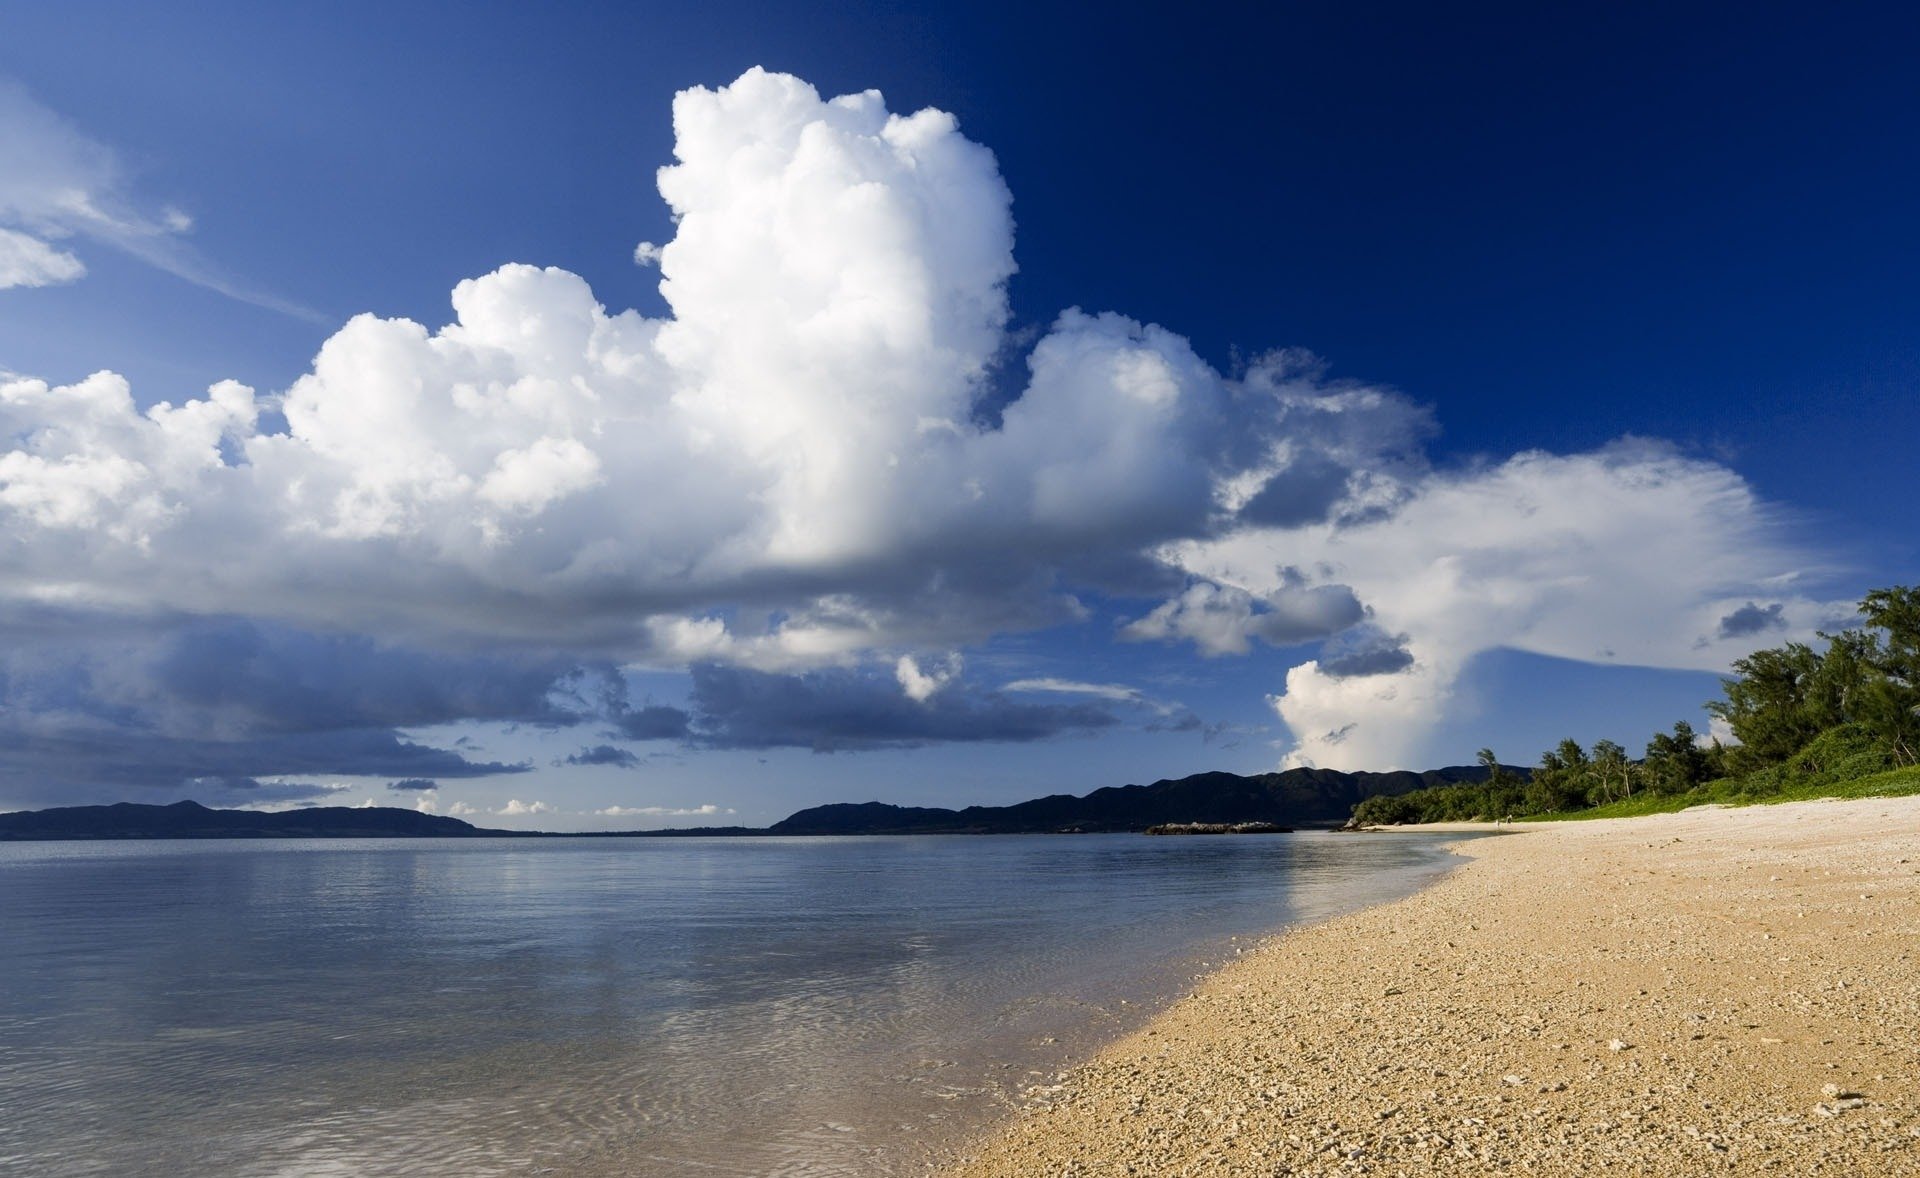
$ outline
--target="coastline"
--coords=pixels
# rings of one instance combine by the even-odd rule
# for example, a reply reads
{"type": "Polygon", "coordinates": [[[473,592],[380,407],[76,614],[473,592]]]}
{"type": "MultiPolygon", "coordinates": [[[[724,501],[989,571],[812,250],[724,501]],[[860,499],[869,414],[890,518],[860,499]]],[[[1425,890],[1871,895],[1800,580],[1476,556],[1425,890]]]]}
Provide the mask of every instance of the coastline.
{"type": "Polygon", "coordinates": [[[1636,1173],[1903,1173],[1920,1167],[1920,797],[1686,811],[1646,818],[1499,827],[1508,837],[1466,839],[1452,849],[1469,861],[1413,896],[1278,935],[1201,980],[1191,993],[1054,1084],[1032,1091],[1019,1114],[959,1152],[951,1178],[1023,1175],[1426,1173],[1480,1174],[1497,1167],[1572,1174],[1618,1164],[1636,1173]]]}

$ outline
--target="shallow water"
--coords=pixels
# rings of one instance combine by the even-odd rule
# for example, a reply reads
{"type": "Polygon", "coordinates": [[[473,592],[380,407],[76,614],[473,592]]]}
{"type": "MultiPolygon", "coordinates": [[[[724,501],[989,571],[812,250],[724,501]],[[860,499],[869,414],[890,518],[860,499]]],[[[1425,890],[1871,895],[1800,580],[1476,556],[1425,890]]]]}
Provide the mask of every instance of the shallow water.
{"type": "Polygon", "coordinates": [[[932,1152],[1001,1114],[1021,1092],[1182,992],[1196,972],[1265,933],[1406,893],[1448,865],[1437,839],[1303,835],[1234,837],[1012,836],[841,839],[326,841],[0,844],[0,1171],[24,1174],[360,1175],[637,1174],[889,1175],[921,1172],[932,1152]]]}

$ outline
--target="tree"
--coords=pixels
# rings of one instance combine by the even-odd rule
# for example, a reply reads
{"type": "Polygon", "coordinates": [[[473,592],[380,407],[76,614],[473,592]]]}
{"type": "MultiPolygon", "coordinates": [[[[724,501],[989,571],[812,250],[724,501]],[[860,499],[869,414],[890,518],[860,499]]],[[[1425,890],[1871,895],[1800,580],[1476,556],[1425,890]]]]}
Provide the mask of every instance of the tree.
{"type": "Polygon", "coordinates": [[[1708,704],[1709,711],[1726,722],[1741,744],[1737,760],[1747,771],[1784,762],[1827,726],[1840,721],[1818,706],[1810,706],[1809,689],[1821,662],[1820,656],[1804,643],[1793,642],[1781,647],[1759,650],[1732,664],[1739,677],[1721,681],[1725,699],[1708,704]]]}
{"type": "Polygon", "coordinates": [[[1854,720],[1861,689],[1873,675],[1879,648],[1878,639],[1867,629],[1853,629],[1834,634],[1823,633],[1819,636],[1828,642],[1827,649],[1805,686],[1806,707],[1823,730],[1854,720]]]}
{"type": "Polygon", "coordinates": [[[1501,764],[1491,748],[1481,748],[1477,754],[1478,763],[1487,770],[1486,784],[1496,788],[1510,784],[1512,779],[1501,764]]]}
{"type": "Polygon", "coordinates": [[[1689,723],[1683,720],[1676,723],[1671,734],[1657,733],[1648,744],[1643,765],[1651,789],[1662,794],[1681,794],[1708,780],[1709,758],[1689,723]]]}
{"type": "Polygon", "coordinates": [[[1358,825],[1372,826],[1379,825],[1396,825],[1424,821],[1425,817],[1416,801],[1405,795],[1374,795],[1363,800],[1354,808],[1353,817],[1358,825]]]}
{"type": "Polygon", "coordinates": [[[1854,707],[1858,720],[1891,755],[1897,765],[1920,764],[1920,588],[1897,587],[1869,592],[1860,609],[1878,639],[1865,660],[1870,668],[1859,687],[1854,707]]]}
{"type": "Polygon", "coordinates": [[[1602,801],[1613,800],[1616,784],[1621,795],[1628,798],[1632,796],[1631,766],[1624,747],[1613,741],[1604,739],[1596,742],[1593,747],[1591,761],[1591,772],[1602,801]]]}
{"type": "Polygon", "coordinates": [[[1523,792],[1527,808],[1532,813],[1548,813],[1581,808],[1586,803],[1590,771],[1587,755],[1577,741],[1569,738],[1560,742],[1557,747],[1542,754],[1539,766],[1533,773],[1523,792]]]}

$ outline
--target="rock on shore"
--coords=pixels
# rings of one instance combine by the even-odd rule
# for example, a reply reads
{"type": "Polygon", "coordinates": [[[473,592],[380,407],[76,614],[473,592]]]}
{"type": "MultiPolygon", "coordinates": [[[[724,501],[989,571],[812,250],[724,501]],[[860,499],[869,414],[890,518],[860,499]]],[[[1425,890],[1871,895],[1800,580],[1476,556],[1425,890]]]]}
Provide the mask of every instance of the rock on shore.
{"type": "Polygon", "coordinates": [[[1418,896],[1273,939],[1214,975],[1144,1030],[1112,1046],[959,1159],[953,1177],[1539,1173],[1920,1175],[1920,798],[1810,803],[1515,828],[1516,834],[1464,842],[1470,864],[1418,896]]]}

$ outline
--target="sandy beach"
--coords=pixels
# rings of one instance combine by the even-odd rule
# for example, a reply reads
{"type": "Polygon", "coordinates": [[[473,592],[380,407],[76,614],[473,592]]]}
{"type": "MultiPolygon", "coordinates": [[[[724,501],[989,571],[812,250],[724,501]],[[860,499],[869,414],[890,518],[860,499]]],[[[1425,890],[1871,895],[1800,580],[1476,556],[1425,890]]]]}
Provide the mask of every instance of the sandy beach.
{"type": "Polygon", "coordinates": [[[1553,1173],[1920,1175],[1920,797],[1703,810],[1655,818],[1517,826],[1458,845],[1468,864],[1415,897],[1275,937],[1198,982],[1192,994],[1061,1081],[1035,1089],[1020,1114],[967,1150],[954,1176],[1553,1173]]]}

